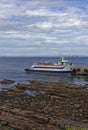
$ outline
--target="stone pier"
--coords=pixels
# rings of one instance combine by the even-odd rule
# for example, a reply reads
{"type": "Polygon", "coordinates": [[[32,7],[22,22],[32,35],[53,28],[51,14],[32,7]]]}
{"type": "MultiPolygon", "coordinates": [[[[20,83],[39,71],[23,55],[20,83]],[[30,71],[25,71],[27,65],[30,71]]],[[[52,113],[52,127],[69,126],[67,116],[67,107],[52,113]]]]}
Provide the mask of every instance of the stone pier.
{"type": "Polygon", "coordinates": [[[71,74],[76,75],[86,75],[87,77],[88,73],[88,66],[74,66],[73,73],[71,74]]]}

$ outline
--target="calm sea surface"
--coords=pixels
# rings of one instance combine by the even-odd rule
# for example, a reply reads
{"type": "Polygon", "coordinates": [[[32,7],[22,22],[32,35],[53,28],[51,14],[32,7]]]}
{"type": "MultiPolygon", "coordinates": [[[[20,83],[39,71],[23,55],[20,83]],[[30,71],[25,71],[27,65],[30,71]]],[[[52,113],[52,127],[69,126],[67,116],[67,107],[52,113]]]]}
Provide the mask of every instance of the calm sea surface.
{"type": "MultiPolygon", "coordinates": [[[[57,61],[61,59],[57,57],[0,57],[0,80],[5,79],[10,79],[16,81],[17,83],[19,82],[24,83],[28,83],[28,80],[36,80],[47,81],[51,81],[62,82],[62,81],[76,84],[80,84],[84,85],[84,84],[88,83],[88,79],[87,75],[86,77],[78,76],[80,77],[70,76],[62,76],[50,75],[34,74],[30,74],[25,72],[24,70],[26,67],[30,67],[33,63],[33,62],[46,61],[55,62],[59,62],[57,61]]],[[[71,62],[75,65],[88,65],[88,57],[66,57],[65,59],[70,61],[71,62]]]]}

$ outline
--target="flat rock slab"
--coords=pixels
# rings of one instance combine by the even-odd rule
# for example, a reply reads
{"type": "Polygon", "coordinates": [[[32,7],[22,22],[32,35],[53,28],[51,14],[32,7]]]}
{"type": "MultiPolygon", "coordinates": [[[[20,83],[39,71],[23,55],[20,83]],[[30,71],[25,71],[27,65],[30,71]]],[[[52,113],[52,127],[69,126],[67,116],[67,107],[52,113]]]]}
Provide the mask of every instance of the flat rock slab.
{"type": "Polygon", "coordinates": [[[16,81],[10,80],[5,79],[1,81],[0,82],[2,84],[12,84],[16,81]]]}
{"type": "Polygon", "coordinates": [[[7,91],[1,92],[0,95],[0,121],[2,125],[8,125],[18,129],[19,130],[49,130],[47,129],[54,130],[66,130],[66,129],[68,125],[71,126],[79,127],[79,130],[82,128],[88,129],[88,86],[83,86],[65,83],[47,82],[42,82],[33,80],[33,82],[31,79],[30,84],[18,84],[13,88],[7,89],[7,91]],[[30,94],[25,93],[26,90],[30,92],[35,92],[35,95],[33,96],[30,94]]]}

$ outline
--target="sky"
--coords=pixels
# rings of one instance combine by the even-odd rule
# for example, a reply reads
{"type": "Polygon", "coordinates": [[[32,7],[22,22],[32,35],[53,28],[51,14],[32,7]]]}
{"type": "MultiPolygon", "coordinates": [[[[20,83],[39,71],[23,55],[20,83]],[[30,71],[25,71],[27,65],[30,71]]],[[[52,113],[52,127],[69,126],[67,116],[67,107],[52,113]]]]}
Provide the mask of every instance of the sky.
{"type": "Polygon", "coordinates": [[[61,54],[70,56],[73,55],[88,56],[88,0],[0,0],[0,56],[57,56],[61,54]]]}

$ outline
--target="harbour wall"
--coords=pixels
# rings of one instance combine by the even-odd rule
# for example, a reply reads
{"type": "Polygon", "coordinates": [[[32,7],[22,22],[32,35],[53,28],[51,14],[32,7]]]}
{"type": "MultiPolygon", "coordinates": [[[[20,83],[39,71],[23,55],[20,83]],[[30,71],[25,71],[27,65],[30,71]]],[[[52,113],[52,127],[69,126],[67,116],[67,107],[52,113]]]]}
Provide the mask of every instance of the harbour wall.
{"type": "Polygon", "coordinates": [[[74,65],[72,74],[75,75],[86,75],[87,77],[88,73],[88,66],[75,66],[74,65]]]}

